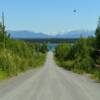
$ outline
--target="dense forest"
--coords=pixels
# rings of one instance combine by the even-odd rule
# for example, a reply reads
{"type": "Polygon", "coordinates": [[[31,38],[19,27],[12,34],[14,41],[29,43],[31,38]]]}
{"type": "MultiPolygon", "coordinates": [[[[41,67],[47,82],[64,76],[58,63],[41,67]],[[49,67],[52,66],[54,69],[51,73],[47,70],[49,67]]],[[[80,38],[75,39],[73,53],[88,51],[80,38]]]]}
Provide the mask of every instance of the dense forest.
{"type": "Polygon", "coordinates": [[[16,75],[21,72],[25,71],[31,68],[35,68],[42,65],[43,64],[44,64],[46,56],[47,48],[47,46],[44,42],[43,44],[39,43],[27,43],[23,41],[16,40],[12,40],[10,37],[10,35],[6,32],[5,27],[0,21],[0,79],[2,79],[16,75]]]}
{"type": "Polygon", "coordinates": [[[98,23],[97,28],[95,33],[95,37],[82,38],[82,37],[77,41],[73,44],[67,43],[63,43],[57,46],[54,52],[55,58],[56,61],[58,65],[68,70],[71,70],[78,73],[90,73],[94,76],[91,76],[97,80],[100,80],[100,17],[98,23]]]}

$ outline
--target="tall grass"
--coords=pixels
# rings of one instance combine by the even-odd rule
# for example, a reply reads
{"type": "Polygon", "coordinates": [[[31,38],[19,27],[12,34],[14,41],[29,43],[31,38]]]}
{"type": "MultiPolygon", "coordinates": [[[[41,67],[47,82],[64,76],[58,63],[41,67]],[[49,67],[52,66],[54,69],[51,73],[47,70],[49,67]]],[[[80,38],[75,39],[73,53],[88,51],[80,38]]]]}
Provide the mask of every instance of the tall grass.
{"type": "MultiPolygon", "coordinates": [[[[43,65],[45,61],[46,55],[46,53],[43,53],[40,51],[37,52],[35,48],[36,44],[31,44],[31,45],[24,42],[16,41],[18,42],[13,41],[9,41],[12,43],[8,43],[5,49],[1,48],[0,51],[0,76],[2,80],[4,76],[4,78],[7,77],[11,77],[18,74],[19,73],[27,70],[32,68],[36,68],[43,65]]],[[[37,45],[39,45],[38,43],[37,45]]]]}

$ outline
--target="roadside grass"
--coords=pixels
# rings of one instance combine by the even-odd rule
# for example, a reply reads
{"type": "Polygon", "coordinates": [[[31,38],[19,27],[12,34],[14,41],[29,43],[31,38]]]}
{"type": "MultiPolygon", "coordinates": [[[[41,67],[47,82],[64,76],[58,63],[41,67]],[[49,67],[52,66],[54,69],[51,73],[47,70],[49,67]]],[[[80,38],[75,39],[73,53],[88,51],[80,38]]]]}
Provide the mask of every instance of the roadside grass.
{"type": "Polygon", "coordinates": [[[95,69],[91,69],[91,71],[89,72],[84,71],[86,70],[80,70],[82,69],[75,68],[71,65],[73,65],[73,61],[72,63],[69,61],[64,62],[62,61],[57,60],[57,58],[55,56],[54,59],[57,65],[62,68],[73,72],[81,75],[87,74],[91,75],[89,77],[95,81],[95,82],[100,83],[100,70],[95,69]]]}
{"type": "Polygon", "coordinates": [[[74,68],[74,64],[73,66],[74,62],[69,60],[70,61],[61,61],[57,60],[56,56],[55,58],[55,61],[58,66],[62,68],[73,72],[79,74],[83,74],[87,73],[83,70],[74,68]]]}
{"type": "Polygon", "coordinates": [[[6,72],[2,71],[0,71],[0,80],[3,80],[7,78],[8,77],[6,72]]]}
{"type": "Polygon", "coordinates": [[[9,75],[10,74],[6,71],[4,71],[0,70],[0,80],[4,80],[18,75],[32,69],[37,69],[41,68],[44,64],[46,59],[46,54],[41,54],[43,53],[39,54],[39,56],[34,57],[36,58],[30,59],[28,59],[30,60],[26,62],[29,64],[23,63],[25,64],[24,66],[22,62],[22,64],[18,63],[17,62],[18,67],[17,65],[18,68],[20,67],[20,69],[17,69],[16,68],[16,73],[14,70],[14,73],[9,75]],[[26,68],[26,65],[30,66],[26,68]],[[25,66],[25,70],[24,68],[25,66]],[[22,68],[23,69],[21,69],[21,68],[22,68]]]}
{"type": "Polygon", "coordinates": [[[97,70],[92,74],[91,78],[100,83],[100,71],[97,70]]]}

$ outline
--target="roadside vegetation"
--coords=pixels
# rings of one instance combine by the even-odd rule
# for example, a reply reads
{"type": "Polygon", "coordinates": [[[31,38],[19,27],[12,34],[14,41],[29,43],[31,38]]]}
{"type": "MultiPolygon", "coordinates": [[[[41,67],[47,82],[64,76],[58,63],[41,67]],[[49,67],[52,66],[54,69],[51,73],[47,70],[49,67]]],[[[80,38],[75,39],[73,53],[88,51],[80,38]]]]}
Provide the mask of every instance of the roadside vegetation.
{"type": "Polygon", "coordinates": [[[23,41],[14,40],[10,38],[10,36],[5,30],[5,28],[4,28],[2,23],[0,23],[0,79],[4,79],[8,77],[11,77],[18,74],[18,73],[23,72],[29,69],[38,67],[43,65],[45,61],[47,49],[47,46],[44,42],[43,44],[37,43],[27,43],[23,41]]]}
{"type": "Polygon", "coordinates": [[[94,79],[99,80],[100,80],[100,17],[98,23],[97,28],[95,33],[95,37],[82,38],[82,37],[75,43],[71,44],[65,43],[64,45],[64,43],[59,45],[55,48],[54,55],[55,55],[55,59],[58,65],[68,70],[71,70],[77,73],[81,74],[86,73],[90,73],[92,74],[94,79]]]}

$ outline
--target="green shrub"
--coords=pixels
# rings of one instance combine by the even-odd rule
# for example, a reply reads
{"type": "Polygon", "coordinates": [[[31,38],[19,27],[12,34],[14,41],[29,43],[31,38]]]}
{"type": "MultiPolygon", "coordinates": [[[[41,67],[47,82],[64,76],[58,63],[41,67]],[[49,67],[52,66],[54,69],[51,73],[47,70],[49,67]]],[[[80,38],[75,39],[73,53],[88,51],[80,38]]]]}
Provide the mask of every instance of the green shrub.
{"type": "Polygon", "coordinates": [[[99,66],[100,64],[100,57],[99,57],[96,59],[96,62],[99,66]]]}
{"type": "Polygon", "coordinates": [[[99,80],[100,82],[100,71],[95,71],[93,75],[93,77],[95,80],[99,80]]]}
{"type": "Polygon", "coordinates": [[[94,39],[93,38],[83,39],[85,38],[80,38],[77,42],[72,45],[70,43],[70,45],[66,43],[67,44],[62,44],[57,46],[54,52],[55,54],[55,56],[57,60],[58,64],[64,68],[69,69],[67,70],[72,70],[78,73],[90,72],[88,73],[90,73],[94,67],[95,62],[93,58],[94,50],[94,46],[93,48],[94,44],[93,43],[94,39]]]}
{"type": "Polygon", "coordinates": [[[74,63],[74,61],[71,60],[59,62],[61,64],[59,65],[66,69],[69,70],[73,69],[74,63]]]}
{"type": "Polygon", "coordinates": [[[89,56],[88,55],[83,58],[79,57],[75,59],[74,66],[74,70],[78,69],[78,71],[89,72],[91,71],[94,65],[94,63],[93,59],[89,56]]]}
{"type": "Polygon", "coordinates": [[[3,71],[8,72],[6,73],[10,76],[13,75],[16,71],[16,64],[14,60],[14,56],[10,51],[6,50],[4,52],[3,50],[0,54],[0,69],[3,71]]]}
{"type": "Polygon", "coordinates": [[[17,75],[20,72],[28,70],[26,69],[35,68],[43,64],[45,60],[45,56],[47,51],[47,45],[46,43],[40,44],[42,43],[32,43],[34,44],[27,43],[23,41],[15,40],[10,39],[10,37],[5,30],[3,32],[3,26],[1,22],[0,24],[0,77],[3,77],[3,75],[8,77],[9,76],[17,75]],[[4,40],[4,35],[5,37],[5,43],[4,40]]]}
{"type": "Polygon", "coordinates": [[[27,46],[27,48],[25,48],[22,50],[21,51],[21,53],[19,53],[20,51],[19,51],[15,53],[12,48],[12,51],[11,49],[7,49],[3,50],[5,49],[0,49],[0,71],[5,72],[3,73],[7,73],[7,76],[11,76],[16,75],[20,72],[26,71],[27,70],[31,68],[36,68],[36,67],[41,65],[43,64],[45,60],[45,55],[47,54],[39,53],[38,55],[36,54],[35,56],[34,51],[34,49],[33,51],[31,46],[27,46]],[[25,52],[22,53],[22,52],[23,51],[25,52]]]}

